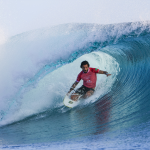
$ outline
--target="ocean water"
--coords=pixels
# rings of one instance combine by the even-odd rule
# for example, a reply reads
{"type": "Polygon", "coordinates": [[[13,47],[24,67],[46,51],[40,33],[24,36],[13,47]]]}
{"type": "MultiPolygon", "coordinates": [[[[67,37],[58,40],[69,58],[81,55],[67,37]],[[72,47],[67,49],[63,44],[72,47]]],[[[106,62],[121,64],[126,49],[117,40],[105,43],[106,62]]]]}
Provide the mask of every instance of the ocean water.
{"type": "MultiPolygon", "coordinates": [[[[0,149],[32,149],[104,149],[150,149],[150,22],[131,22],[127,23],[105,25],[91,24],[65,24],[49,28],[45,28],[24,33],[9,38],[5,43],[0,45],[0,72],[1,70],[0,85],[0,149]],[[81,70],[80,63],[84,60],[89,61],[91,67],[93,67],[105,70],[112,74],[109,78],[104,75],[97,75],[97,85],[95,93],[90,98],[80,101],[79,105],[73,109],[67,108],[63,105],[63,99],[65,95],[81,70]]],[[[83,85],[81,81],[77,88],[83,85]]]]}

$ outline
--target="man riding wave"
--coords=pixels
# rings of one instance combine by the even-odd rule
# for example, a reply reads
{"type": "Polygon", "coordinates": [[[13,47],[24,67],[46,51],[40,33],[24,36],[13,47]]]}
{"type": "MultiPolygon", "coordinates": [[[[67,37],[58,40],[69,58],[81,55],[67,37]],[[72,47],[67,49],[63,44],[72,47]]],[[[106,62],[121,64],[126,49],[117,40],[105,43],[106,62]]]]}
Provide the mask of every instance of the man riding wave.
{"type": "Polygon", "coordinates": [[[71,87],[68,93],[66,94],[69,95],[69,94],[73,89],[74,91],[74,89],[80,81],[82,78],[83,82],[83,85],[75,91],[76,92],[72,94],[71,97],[72,100],[77,101],[79,97],[85,98],[89,97],[94,93],[96,85],[97,78],[96,74],[105,74],[107,77],[111,75],[110,73],[109,75],[107,71],[103,71],[96,68],[91,68],[88,62],[87,61],[83,61],[81,64],[82,71],[78,74],[77,79],[71,87]]]}

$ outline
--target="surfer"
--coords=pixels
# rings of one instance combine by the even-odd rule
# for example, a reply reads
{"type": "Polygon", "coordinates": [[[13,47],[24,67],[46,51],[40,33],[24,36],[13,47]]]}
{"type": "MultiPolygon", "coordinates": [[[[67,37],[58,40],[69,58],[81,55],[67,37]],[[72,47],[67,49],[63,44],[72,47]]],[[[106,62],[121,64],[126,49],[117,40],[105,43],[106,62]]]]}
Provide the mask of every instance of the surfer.
{"type": "Polygon", "coordinates": [[[97,77],[96,74],[105,74],[107,77],[111,75],[110,73],[109,75],[107,71],[103,71],[96,68],[91,68],[88,62],[89,61],[83,61],[80,66],[82,69],[82,71],[78,74],[77,79],[71,87],[68,93],[66,94],[69,95],[69,94],[73,89],[74,91],[74,89],[80,81],[82,78],[83,82],[83,85],[75,91],[76,92],[72,94],[71,97],[72,100],[77,101],[79,97],[85,98],[89,97],[93,94],[95,90],[97,77]]]}

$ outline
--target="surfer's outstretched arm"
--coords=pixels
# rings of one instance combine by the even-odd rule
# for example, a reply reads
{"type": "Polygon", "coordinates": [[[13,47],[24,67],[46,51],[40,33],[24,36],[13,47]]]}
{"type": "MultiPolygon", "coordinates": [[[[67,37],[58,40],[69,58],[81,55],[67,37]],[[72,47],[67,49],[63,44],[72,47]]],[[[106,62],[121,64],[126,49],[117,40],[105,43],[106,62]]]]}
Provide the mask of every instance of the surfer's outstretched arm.
{"type": "Polygon", "coordinates": [[[107,75],[107,77],[111,75],[112,74],[110,74],[106,71],[99,70],[98,74],[103,74],[107,75]]]}
{"type": "Polygon", "coordinates": [[[74,89],[77,85],[79,82],[75,81],[74,84],[73,84],[68,92],[68,95],[73,89],[74,91],[74,89]]]}

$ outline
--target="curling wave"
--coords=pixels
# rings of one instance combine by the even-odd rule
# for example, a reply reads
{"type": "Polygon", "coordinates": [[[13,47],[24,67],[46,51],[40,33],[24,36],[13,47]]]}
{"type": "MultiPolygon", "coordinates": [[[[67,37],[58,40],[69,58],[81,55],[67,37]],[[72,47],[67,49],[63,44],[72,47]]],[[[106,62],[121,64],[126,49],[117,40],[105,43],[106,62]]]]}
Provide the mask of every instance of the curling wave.
{"type": "MultiPolygon", "coordinates": [[[[1,73],[0,97],[1,103],[0,110],[1,126],[25,119],[21,123],[26,122],[28,126],[37,125],[35,119],[42,127],[41,132],[44,133],[44,139],[38,141],[49,142],[49,136],[51,137],[51,141],[55,141],[63,139],[68,139],[77,137],[103,133],[128,128],[143,123],[149,122],[150,118],[149,110],[150,104],[149,100],[150,86],[149,78],[150,72],[150,33],[149,22],[137,22],[135,23],[129,23],[110,25],[82,24],[68,24],[46,29],[43,29],[21,34],[11,38],[3,45],[0,46],[1,52],[1,62],[4,63],[0,65],[1,73]],[[62,102],[64,96],[71,84],[75,81],[76,77],[80,70],[79,66],[82,60],[88,60],[92,66],[110,72],[112,75],[109,79],[102,75],[98,76],[97,88],[95,94],[75,108],[71,110],[64,110],[62,102]],[[44,126],[41,120],[44,118],[44,126]],[[61,127],[59,124],[61,121],[61,127]],[[60,129],[62,134],[60,135],[60,129]]],[[[38,131],[35,129],[30,136],[38,131]]],[[[38,138],[38,133],[35,134],[38,138]]]]}

